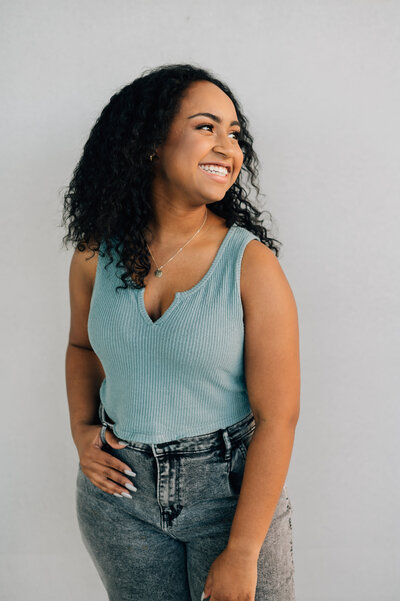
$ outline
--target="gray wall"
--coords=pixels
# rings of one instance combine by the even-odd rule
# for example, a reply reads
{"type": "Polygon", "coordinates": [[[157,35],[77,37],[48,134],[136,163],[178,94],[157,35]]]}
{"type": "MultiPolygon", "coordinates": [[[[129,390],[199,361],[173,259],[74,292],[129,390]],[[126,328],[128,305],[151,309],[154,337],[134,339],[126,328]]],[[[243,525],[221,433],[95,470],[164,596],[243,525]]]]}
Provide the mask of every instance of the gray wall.
{"type": "Polygon", "coordinates": [[[284,244],[280,260],[297,300],[301,331],[302,407],[287,484],[292,498],[297,601],[393,601],[399,598],[399,373],[399,145],[399,95],[400,5],[395,1],[222,1],[218,2],[61,0],[1,1],[2,240],[1,349],[2,412],[1,429],[2,492],[0,502],[2,600],[59,601],[75,600],[106,601],[106,594],[80,538],[73,499],[78,457],[70,435],[64,376],[64,362],[69,326],[68,272],[71,253],[61,249],[61,187],[67,185],[93,122],[114,91],[138,76],[143,69],[167,62],[193,61],[211,69],[233,87],[249,118],[261,164],[262,200],[275,218],[275,234],[284,244]]]}

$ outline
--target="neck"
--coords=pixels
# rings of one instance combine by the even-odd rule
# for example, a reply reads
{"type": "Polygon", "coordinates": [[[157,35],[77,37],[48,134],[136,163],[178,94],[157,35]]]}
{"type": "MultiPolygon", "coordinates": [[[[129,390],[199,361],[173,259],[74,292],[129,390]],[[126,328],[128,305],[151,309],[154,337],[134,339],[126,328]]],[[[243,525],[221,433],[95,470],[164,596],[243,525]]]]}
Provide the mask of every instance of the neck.
{"type": "Polygon", "coordinates": [[[157,215],[155,219],[149,222],[146,229],[150,232],[150,242],[156,241],[160,244],[167,243],[173,239],[180,240],[188,238],[197,232],[200,228],[205,229],[209,216],[209,212],[206,206],[188,212],[176,214],[169,212],[164,215],[157,215]]]}

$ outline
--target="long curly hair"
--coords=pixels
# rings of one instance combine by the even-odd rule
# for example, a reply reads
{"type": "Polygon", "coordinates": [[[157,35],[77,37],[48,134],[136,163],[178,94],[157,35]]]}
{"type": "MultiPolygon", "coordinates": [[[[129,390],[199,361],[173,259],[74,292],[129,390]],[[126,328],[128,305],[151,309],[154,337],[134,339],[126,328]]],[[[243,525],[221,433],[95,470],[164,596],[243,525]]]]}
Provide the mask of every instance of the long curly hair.
{"type": "Polygon", "coordinates": [[[233,102],[241,129],[239,144],[243,154],[243,165],[235,182],[228,190],[223,199],[206,205],[215,214],[224,218],[227,227],[236,224],[251,231],[278,256],[281,242],[269,236],[259,216],[264,212],[271,218],[270,211],[260,211],[248,200],[252,187],[256,190],[256,199],[261,194],[258,183],[259,161],[253,147],[253,139],[249,131],[248,122],[231,90],[209,71],[191,64],[169,64],[143,71],[141,76],[115,93],[96,121],[84,146],[81,157],[73,172],[73,176],[63,196],[62,226],[68,230],[61,242],[66,246],[70,242],[82,252],[87,248],[102,253],[100,246],[102,240],[111,263],[115,253],[118,267],[124,268],[120,276],[124,290],[129,286],[143,289],[143,281],[152,266],[144,232],[153,214],[150,191],[153,177],[152,163],[148,158],[167,138],[171,122],[180,109],[180,100],[187,87],[193,82],[205,80],[217,85],[233,102]],[[243,182],[246,174],[247,182],[243,182]]]}

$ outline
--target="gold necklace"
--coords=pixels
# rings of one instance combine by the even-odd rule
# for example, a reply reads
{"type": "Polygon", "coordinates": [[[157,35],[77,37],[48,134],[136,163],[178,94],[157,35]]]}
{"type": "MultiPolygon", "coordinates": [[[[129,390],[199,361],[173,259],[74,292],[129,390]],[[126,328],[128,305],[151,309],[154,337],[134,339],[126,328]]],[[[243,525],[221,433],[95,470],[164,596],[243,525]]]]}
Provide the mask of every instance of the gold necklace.
{"type": "Polygon", "coordinates": [[[162,277],[163,273],[162,268],[170,261],[180,252],[185,248],[185,247],[200,231],[203,227],[207,219],[207,206],[206,208],[205,217],[201,226],[191,238],[172,256],[167,262],[160,266],[158,266],[152,253],[146,241],[146,244],[148,249],[157,267],[158,268],[154,271],[154,275],[159,278],[162,277]]]}

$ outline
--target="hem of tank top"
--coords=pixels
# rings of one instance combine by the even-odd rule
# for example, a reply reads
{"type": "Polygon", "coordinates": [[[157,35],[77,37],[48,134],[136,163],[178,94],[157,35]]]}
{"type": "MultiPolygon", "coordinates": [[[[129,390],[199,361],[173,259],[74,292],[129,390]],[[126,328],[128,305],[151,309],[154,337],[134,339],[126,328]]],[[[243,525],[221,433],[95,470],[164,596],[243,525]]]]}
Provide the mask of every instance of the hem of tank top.
{"type": "MultiPolygon", "coordinates": [[[[214,423],[210,423],[203,426],[206,428],[210,427],[214,427],[214,430],[199,433],[198,431],[191,434],[180,435],[176,435],[176,432],[171,432],[171,438],[168,438],[168,440],[158,441],[151,440],[150,442],[135,440],[135,437],[131,438],[132,430],[129,434],[128,437],[123,434],[117,433],[115,428],[113,428],[113,432],[118,438],[127,442],[141,442],[147,444],[159,444],[163,442],[169,442],[177,439],[203,435],[210,434],[217,432],[221,429],[228,428],[239,422],[253,414],[251,410],[244,415],[240,417],[234,418],[235,421],[225,426],[218,426],[216,428],[214,423]]],[[[150,436],[161,436],[165,435],[165,431],[152,434],[150,436]]],[[[134,436],[139,436],[143,435],[143,433],[136,432],[134,436]]]]}

